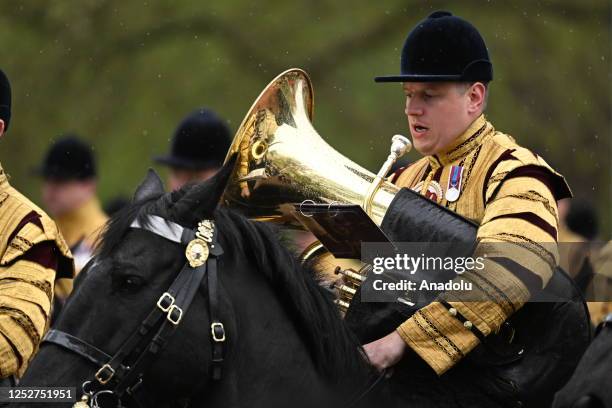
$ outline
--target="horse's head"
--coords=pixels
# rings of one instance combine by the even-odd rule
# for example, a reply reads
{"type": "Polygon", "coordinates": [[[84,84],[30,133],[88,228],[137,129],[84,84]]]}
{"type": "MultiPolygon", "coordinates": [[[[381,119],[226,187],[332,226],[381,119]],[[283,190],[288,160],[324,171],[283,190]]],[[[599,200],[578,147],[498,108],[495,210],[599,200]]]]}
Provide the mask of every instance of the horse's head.
{"type": "MultiPolygon", "coordinates": [[[[196,228],[200,220],[211,220],[219,201],[232,167],[233,161],[209,181],[165,195],[160,178],[151,170],[134,195],[133,203],[109,222],[97,254],[76,279],[73,293],[55,326],[55,340],[67,348],[45,342],[22,383],[75,386],[79,394],[83,381],[93,381],[88,385],[92,390],[106,388],[94,381],[95,372],[103,380],[120,367],[136,368],[138,359],[142,357],[149,360],[139,364],[146,369],[146,380],[139,386],[140,375],[127,379],[124,385],[129,388],[136,385],[143,389],[140,394],[156,397],[155,405],[163,405],[164,396],[189,398],[200,384],[206,383],[210,373],[212,354],[209,304],[204,296],[195,294],[189,312],[182,315],[185,304],[178,305],[178,294],[188,291],[189,286],[208,287],[206,279],[194,280],[196,268],[186,267],[185,244],[171,239],[172,233],[182,226],[187,232],[196,228]],[[111,356],[123,348],[131,335],[135,339],[128,349],[121,351],[126,355],[101,372],[99,364],[71,350],[70,345],[82,340],[75,348],[80,348],[94,360],[108,363],[108,357],[87,348],[86,343],[111,356]],[[186,270],[183,282],[174,285],[175,292],[162,298],[162,294],[167,293],[182,269],[186,270]],[[163,351],[151,354],[145,350],[158,342],[163,351]],[[152,229],[150,223],[161,221],[157,230],[152,229]],[[150,327],[144,329],[142,324],[148,317],[150,327]],[[147,329],[147,333],[141,336],[133,334],[147,329]],[[156,313],[155,320],[149,317],[156,313]]],[[[226,303],[228,297],[218,295],[220,320],[232,306],[226,303]]],[[[110,378],[109,385],[122,376],[138,374],[116,372],[116,378],[110,378]]],[[[187,241],[197,238],[187,234],[187,241]]],[[[218,325],[216,335],[222,336],[218,325]]],[[[212,252],[223,247],[219,244],[212,252]]]]}
{"type": "Polygon", "coordinates": [[[197,400],[212,406],[267,405],[277,392],[297,401],[306,401],[304,391],[317,393],[331,383],[367,373],[356,344],[348,333],[327,293],[279,242],[268,226],[250,221],[237,214],[217,207],[233,165],[231,161],[211,180],[171,193],[164,193],[162,183],[154,172],[150,172],[135,194],[133,203],[109,222],[96,256],[76,279],[73,293],[54,328],[22,380],[22,385],[76,387],[78,396],[89,392],[98,396],[101,407],[114,406],[118,395],[125,406],[165,406],[197,400]],[[201,259],[202,248],[191,248],[187,244],[210,236],[208,229],[198,230],[198,224],[205,220],[213,220],[215,235],[207,246],[210,250],[208,261],[201,265],[189,265],[186,251],[201,259]],[[220,368],[223,374],[222,380],[215,381],[220,368]],[[221,355],[225,361],[214,363],[221,355]]]}

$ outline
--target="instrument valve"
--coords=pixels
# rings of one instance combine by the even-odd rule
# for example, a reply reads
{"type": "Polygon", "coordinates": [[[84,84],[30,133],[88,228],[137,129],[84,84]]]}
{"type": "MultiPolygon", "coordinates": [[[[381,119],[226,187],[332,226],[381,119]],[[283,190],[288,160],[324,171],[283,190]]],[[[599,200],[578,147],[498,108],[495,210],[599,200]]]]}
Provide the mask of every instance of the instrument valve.
{"type": "Polygon", "coordinates": [[[347,283],[351,283],[352,285],[359,286],[362,284],[365,279],[363,275],[353,269],[343,269],[338,265],[334,271],[335,275],[342,275],[346,279],[347,283]]]}

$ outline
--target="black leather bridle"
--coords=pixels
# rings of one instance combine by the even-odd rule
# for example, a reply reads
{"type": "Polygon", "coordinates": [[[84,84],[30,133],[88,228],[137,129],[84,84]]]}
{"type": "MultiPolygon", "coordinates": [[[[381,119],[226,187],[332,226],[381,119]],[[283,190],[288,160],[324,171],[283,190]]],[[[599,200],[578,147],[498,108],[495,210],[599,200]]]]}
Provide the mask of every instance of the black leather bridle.
{"type": "Polygon", "coordinates": [[[99,407],[98,396],[105,394],[113,394],[117,401],[117,406],[122,407],[122,399],[127,394],[136,404],[141,405],[135,395],[142,384],[144,374],[167,343],[187,312],[204,278],[208,276],[208,292],[212,349],[211,378],[215,380],[221,379],[226,334],[224,325],[219,318],[219,306],[217,266],[217,258],[224,253],[217,239],[217,233],[211,220],[205,220],[199,223],[196,230],[188,229],[158,216],[148,215],[146,223],[142,224],[136,220],[130,227],[144,229],[169,240],[186,245],[186,256],[188,260],[167,291],[161,295],[153,309],[137,329],[112,356],[79,338],[59,330],[50,330],[42,342],[57,345],[81,356],[99,367],[93,378],[84,382],[82,402],[83,406],[99,407]]]}

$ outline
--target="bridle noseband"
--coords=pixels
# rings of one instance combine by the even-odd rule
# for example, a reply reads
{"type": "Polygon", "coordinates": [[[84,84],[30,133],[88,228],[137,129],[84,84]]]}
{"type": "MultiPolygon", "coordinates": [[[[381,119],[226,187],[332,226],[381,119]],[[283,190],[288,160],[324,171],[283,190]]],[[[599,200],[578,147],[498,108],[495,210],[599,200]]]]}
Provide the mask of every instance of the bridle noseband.
{"type": "Polygon", "coordinates": [[[212,352],[211,378],[215,380],[221,379],[226,334],[224,325],[219,319],[217,258],[224,253],[217,239],[217,233],[211,220],[200,221],[196,230],[188,229],[156,215],[147,215],[144,225],[136,219],[130,227],[146,230],[171,241],[186,245],[185,254],[187,261],[167,291],[160,296],[154,308],[136,330],[112,356],[79,338],[59,330],[51,329],[42,341],[60,346],[81,356],[100,367],[96,372],[93,378],[83,383],[83,398],[74,407],[99,407],[97,399],[100,394],[114,394],[120,407],[122,398],[126,393],[138,404],[135,394],[142,384],[144,374],[167,343],[187,312],[204,278],[208,275],[208,290],[212,352]]]}

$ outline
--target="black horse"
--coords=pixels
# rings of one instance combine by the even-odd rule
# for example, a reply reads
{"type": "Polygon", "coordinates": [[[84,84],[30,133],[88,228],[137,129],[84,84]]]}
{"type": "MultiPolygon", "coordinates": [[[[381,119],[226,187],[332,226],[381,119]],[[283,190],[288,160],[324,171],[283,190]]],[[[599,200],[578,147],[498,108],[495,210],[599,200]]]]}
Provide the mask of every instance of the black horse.
{"type": "MultiPolygon", "coordinates": [[[[76,278],[75,291],[49,340],[43,345],[22,381],[21,386],[72,386],[98,397],[100,407],[117,406],[117,395],[124,406],[187,407],[290,406],[294,407],[345,406],[370,403],[367,397],[375,398],[376,406],[470,406],[518,406],[519,400],[548,400],[548,394],[567,380],[586,344],[584,306],[563,274],[556,274],[547,288],[564,302],[527,306],[512,318],[520,342],[509,344],[487,341],[487,349],[477,350],[441,379],[411,352],[400,362],[391,381],[385,382],[367,365],[353,331],[364,343],[388,333],[407,317],[402,310],[398,313],[369,313],[368,302],[353,310],[350,331],[340,318],[328,292],[319,285],[311,272],[302,269],[269,227],[217,207],[231,169],[231,162],[211,181],[165,195],[160,179],[151,172],[136,193],[133,204],[111,220],[96,259],[76,278]],[[203,220],[214,220],[218,236],[213,237],[207,281],[204,267],[186,268],[185,244],[194,238],[190,230],[203,220]],[[200,291],[193,301],[184,293],[193,293],[185,287],[200,291]],[[154,228],[153,217],[164,220],[160,228],[154,228]],[[181,324],[173,336],[173,327],[166,320],[181,324]],[[218,339],[226,338],[220,353],[218,339]],[[220,367],[222,379],[214,379],[220,367]],[[177,296],[166,297],[164,289],[177,296]],[[192,302],[189,313],[183,313],[192,302]]],[[[408,190],[399,193],[383,224],[387,231],[421,231],[422,235],[408,241],[435,241],[443,235],[444,241],[461,242],[474,235],[475,228],[440,209],[438,216],[427,219],[446,226],[448,233],[423,224],[421,212],[433,210],[408,190]],[[420,229],[407,226],[406,221],[420,219],[420,229]]],[[[394,304],[381,306],[394,312],[394,304]]],[[[549,406],[534,402],[528,406],[549,406]]]]}
{"type": "Polygon", "coordinates": [[[585,353],[571,379],[555,397],[554,408],[612,408],[612,315],[609,315],[606,320],[598,328],[598,333],[585,353]]]}
{"type": "MultiPolygon", "coordinates": [[[[211,180],[173,193],[164,193],[160,179],[151,171],[138,189],[131,205],[112,218],[107,227],[98,254],[76,279],[74,292],[54,329],[72,336],[64,339],[65,346],[44,342],[19,386],[75,386],[79,398],[83,392],[97,393],[99,406],[188,407],[276,407],[346,406],[351,402],[364,402],[363,396],[380,377],[369,366],[357,341],[344,325],[330,296],[279,242],[276,233],[267,225],[250,221],[235,213],[217,207],[231,169],[231,162],[211,180]],[[138,327],[140,339],[129,354],[143,355],[157,329],[140,331],[152,307],[157,314],[156,302],[168,311],[175,300],[165,303],[162,295],[185,266],[185,246],[141,228],[133,228],[135,219],[146,226],[152,214],[191,229],[204,219],[214,220],[216,235],[212,246],[225,252],[217,256],[218,288],[211,287],[210,280],[204,279],[186,316],[166,316],[180,323],[161,351],[147,357],[148,369],[132,379],[120,399],[103,390],[112,388],[120,371],[102,370],[93,362],[118,352],[138,327]],[[214,312],[224,331],[212,335],[225,337],[220,380],[212,379],[211,368],[219,354],[211,335],[211,316],[214,312]],[[210,296],[214,289],[218,304],[216,312],[211,310],[210,296]],[[89,360],[75,351],[79,349],[92,356],[89,360]],[[103,385],[94,379],[95,372],[107,384],[103,385]]],[[[126,357],[121,368],[125,377],[136,362],[138,358],[126,357]]],[[[157,325],[168,325],[173,330],[164,315],[157,325]]]]}

